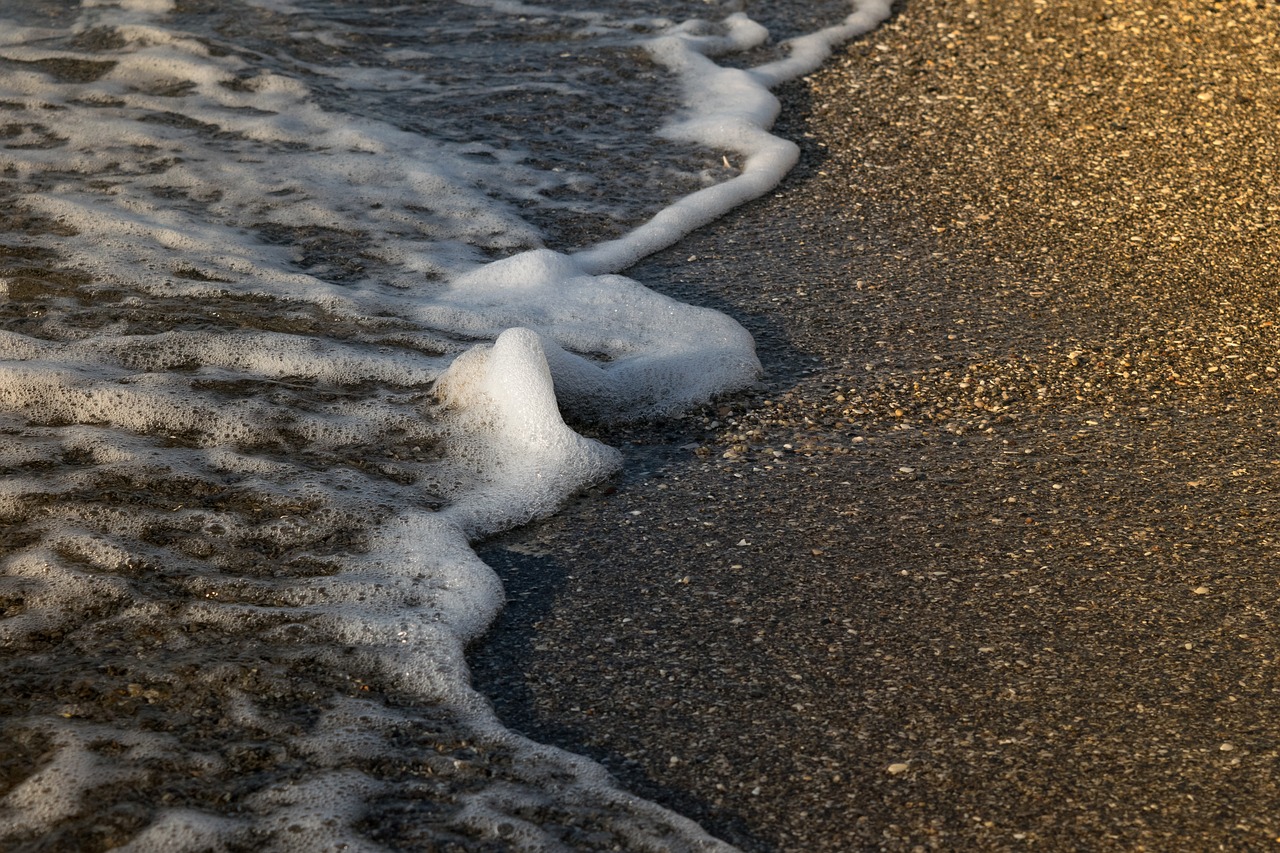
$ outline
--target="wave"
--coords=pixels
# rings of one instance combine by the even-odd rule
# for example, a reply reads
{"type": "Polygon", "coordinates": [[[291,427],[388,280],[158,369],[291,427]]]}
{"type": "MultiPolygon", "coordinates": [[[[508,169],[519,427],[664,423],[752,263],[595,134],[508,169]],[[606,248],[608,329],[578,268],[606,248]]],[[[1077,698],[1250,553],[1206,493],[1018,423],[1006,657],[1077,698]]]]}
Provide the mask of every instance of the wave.
{"type": "Polygon", "coordinates": [[[86,0],[81,5],[0,3],[0,282],[4,294],[0,349],[0,652],[7,689],[0,699],[0,842],[10,850],[724,849],[688,820],[618,789],[599,765],[506,731],[471,687],[462,651],[502,606],[502,588],[468,543],[552,512],[571,494],[615,471],[620,455],[565,423],[668,415],[752,382],[759,369],[749,334],[725,315],[672,301],[619,274],[636,261],[776,185],[797,158],[795,146],[766,132],[779,110],[770,88],[816,68],[834,45],[871,29],[890,12],[884,0],[862,0],[839,23],[777,45],[742,11],[712,22],[691,18],[705,4],[645,3],[588,11],[497,0],[430,4],[260,0],[213,4],[167,0],[86,0]],[[729,58],[763,56],[751,67],[731,67],[729,58]]]}

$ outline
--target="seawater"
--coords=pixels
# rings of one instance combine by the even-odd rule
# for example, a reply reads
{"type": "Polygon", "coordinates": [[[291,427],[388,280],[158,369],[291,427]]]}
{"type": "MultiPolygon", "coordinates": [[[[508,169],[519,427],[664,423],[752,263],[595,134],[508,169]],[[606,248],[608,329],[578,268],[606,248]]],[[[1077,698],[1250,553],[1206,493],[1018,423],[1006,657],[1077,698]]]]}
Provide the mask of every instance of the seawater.
{"type": "Polygon", "coordinates": [[[568,495],[616,469],[619,454],[567,427],[569,421],[663,416],[753,381],[758,368],[750,338],[731,318],[664,298],[617,273],[776,183],[796,159],[796,147],[766,133],[778,110],[769,88],[817,67],[832,45],[866,31],[889,14],[886,1],[762,4],[760,21],[741,2],[444,0],[393,3],[380,0],[0,0],[0,798],[0,847],[6,850],[692,850],[724,847],[685,819],[618,789],[599,765],[507,732],[470,687],[462,649],[489,624],[504,594],[469,542],[554,511],[568,495]]]}

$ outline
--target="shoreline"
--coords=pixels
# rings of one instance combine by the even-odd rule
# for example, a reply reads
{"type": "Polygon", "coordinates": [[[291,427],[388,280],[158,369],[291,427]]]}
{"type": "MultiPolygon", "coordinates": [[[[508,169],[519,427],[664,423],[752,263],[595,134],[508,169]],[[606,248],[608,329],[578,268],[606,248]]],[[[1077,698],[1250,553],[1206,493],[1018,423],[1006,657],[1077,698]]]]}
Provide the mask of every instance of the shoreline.
{"type": "Polygon", "coordinates": [[[1279,344],[1274,305],[1280,262],[1267,233],[1280,205],[1280,156],[1267,142],[1280,102],[1271,42],[1280,10],[1239,6],[1219,15],[1173,0],[1117,8],[1097,1],[1047,8],[1005,0],[982,9],[928,0],[903,4],[889,23],[836,54],[824,70],[779,92],[786,108],[775,131],[802,144],[802,163],[771,196],[743,207],[627,272],[647,286],[731,314],[753,333],[767,374],[760,386],[668,423],[605,430],[601,438],[624,449],[627,471],[548,520],[481,544],[480,555],[501,573],[511,604],[469,655],[476,683],[511,729],[603,762],[626,789],[674,809],[745,850],[1092,848],[1243,848],[1273,844],[1280,699],[1272,688],[1280,638],[1269,622],[1274,596],[1279,344]]]}

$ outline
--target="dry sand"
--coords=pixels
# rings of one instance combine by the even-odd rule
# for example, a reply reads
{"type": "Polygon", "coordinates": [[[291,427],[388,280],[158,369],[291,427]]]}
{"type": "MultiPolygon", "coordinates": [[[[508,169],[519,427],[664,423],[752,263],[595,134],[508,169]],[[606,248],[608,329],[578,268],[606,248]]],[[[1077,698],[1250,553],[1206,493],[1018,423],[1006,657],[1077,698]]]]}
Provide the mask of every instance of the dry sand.
{"type": "Polygon", "coordinates": [[[1273,846],[1280,832],[1277,591],[1280,446],[1277,212],[1280,208],[1280,4],[1196,0],[906,1],[891,24],[846,49],[826,70],[783,93],[789,110],[778,130],[804,144],[804,165],[775,193],[631,271],[645,283],[734,315],[756,335],[768,374],[761,387],[666,426],[604,432],[628,451],[628,474],[549,521],[493,543],[483,554],[503,572],[512,604],[473,659],[478,682],[513,728],[603,760],[626,786],[681,811],[745,850],[964,849],[1253,849],[1273,846]]]}

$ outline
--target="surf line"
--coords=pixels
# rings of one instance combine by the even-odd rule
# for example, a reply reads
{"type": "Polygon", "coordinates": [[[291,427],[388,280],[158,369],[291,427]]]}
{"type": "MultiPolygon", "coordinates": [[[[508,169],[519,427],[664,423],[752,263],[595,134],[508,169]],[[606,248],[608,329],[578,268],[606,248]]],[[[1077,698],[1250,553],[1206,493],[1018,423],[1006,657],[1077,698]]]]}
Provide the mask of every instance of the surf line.
{"type": "MultiPolygon", "coordinates": [[[[684,92],[683,117],[662,130],[669,138],[727,151],[742,159],[740,175],[679,199],[628,234],[569,255],[543,249],[519,254],[457,277],[444,296],[421,308],[418,319],[494,338],[494,344],[475,347],[455,360],[436,383],[437,397],[471,422],[466,441],[487,433],[505,475],[490,478],[441,513],[470,541],[551,512],[574,492],[619,466],[618,453],[574,433],[560,416],[561,407],[587,418],[613,420],[669,414],[750,384],[759,372],[750,334],[726,315],[676,302],[618,274],[643,257],[670,246],[690,232],[776,187],[798,160],[799,146],[768,133],[781,108],[771,89],[817,69],[835,46],[871,31],[890,16],[890,0],[856,0],[853,11],[842,23],[788,41],[786,57],[748,70],[722,67],[712,57],[753,48],[766,40],[767,30],[741,13],[729,16],[718,31],[703,22],[687,22],[647,44],[650,55],[680,77],[684,92]],[[602,363],[579,354],[602,352],[609,358],[602,363]]],[[[582,758],[525,740],[526,747],[543,756],[557,755],[598,785],[602,769],[582,758]]],[[[704,849],[722,844],[680,819],[677,823],[704,849]]],[[[487,710],[493,736],[524,740],[501,726],[487,710]]],[[[488,617],[469,623],[470,633],[484,631],[488,617]]],[[[634,809],[643,803],[609,786],[634,809]]]]}

